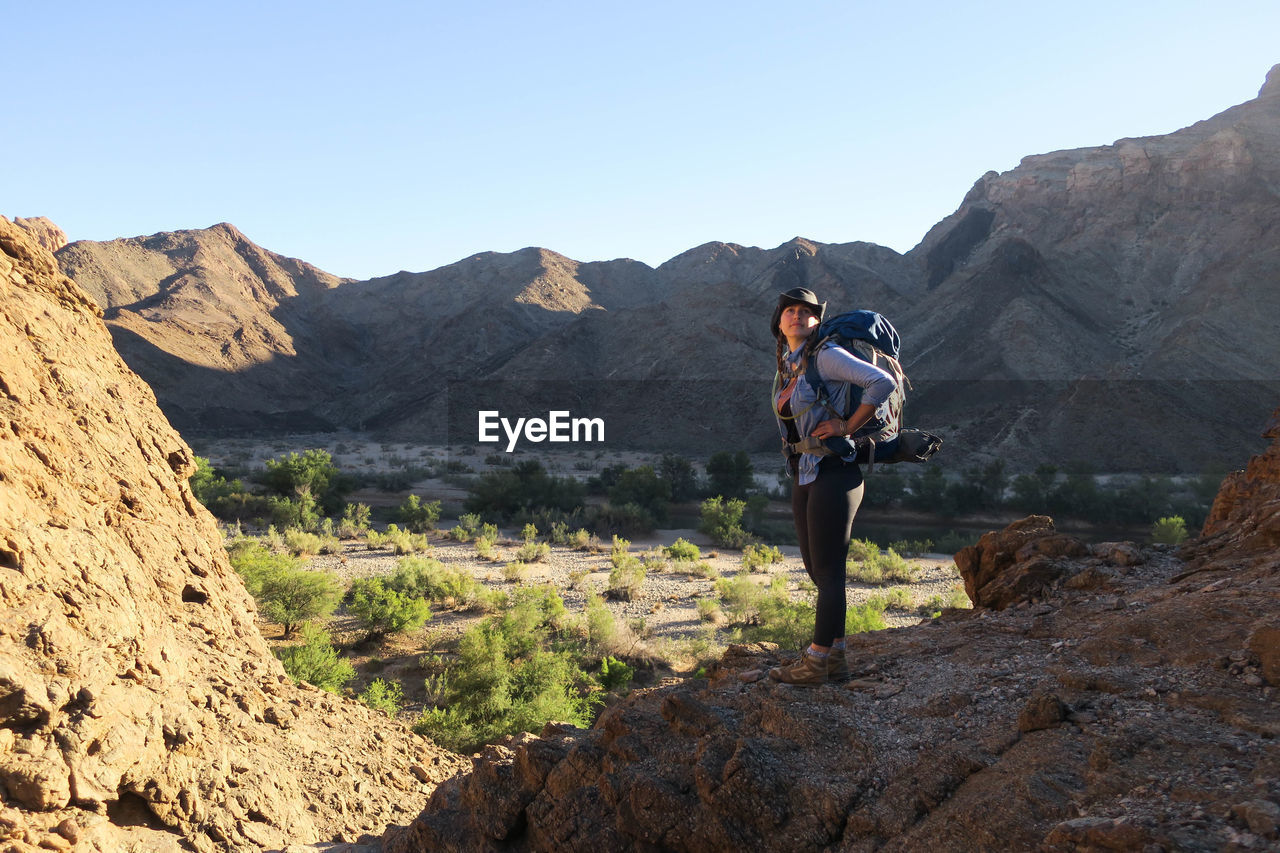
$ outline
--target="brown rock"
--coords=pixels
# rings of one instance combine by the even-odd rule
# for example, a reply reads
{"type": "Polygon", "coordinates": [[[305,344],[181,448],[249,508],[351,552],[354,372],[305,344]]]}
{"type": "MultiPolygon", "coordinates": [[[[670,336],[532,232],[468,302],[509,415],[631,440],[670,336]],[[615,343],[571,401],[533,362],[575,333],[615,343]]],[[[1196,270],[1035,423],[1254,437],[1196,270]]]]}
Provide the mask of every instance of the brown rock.
{"type": "Polygon", "coordinates": [[[1248,638],[1247,647],[1258,658],[1262,671],[1262,676],[1272,685],[1280,686],[1280,625],[1273,624],[1257,627],[1248,638]]]}
{"type": "Polygon", "coordinates": [[[1018,717],[1018,730],[1025,733],[1053,727],[1065,720],[1068,709],[1056,695],[1048,693],[1042,693],[1034,696],[1023,708],[1018,717]]]}
{"type": "Polygon", "coordinates": [[[966,592],[976,606],[1000,610],[1037,595],[1061,577],[1079,571],[1065,562],[1067,558],[1083,556],[1088,551],[1080,541],[1056,533],[1051,519],[1045,516],[1031,516],[1011,524],[1002,531],[984,534],[976,545],[967,547],[956,554],[956,564],[964,580],[966,592]]]}
{"type": "Polygon", "coordinates": [[[1234,815],[1244,822],[1248,827],[1250,832],[1267,839],[1275,839],[1280,837],[1280,805],[1266,800],[1253,800],[1234,806],[1232,810],[1234,815]]]}
{"type": "Polygon", "coordinates": [[[33,813],[57,809],[56,818],[111,816],[87,834],[100,849],[130,849],[123,837],[159,823],[200,851],[240,849],[382,830],[403,792],[387,779],[405,778],[410,762],[441,756],[441,778],[462,762],[376,717],[357,702],[321,698],[292,686],[256,629],[253,603],[227,561],[215,523],[191,495],[192,454],[157,409],[151,391],[118,357],[96,305],[58,270],[53,258],[22,229],[0,217],[0,613],[0,731],[4,731],[0,778],[8,800],[33,813]],[[259,717],[267,688],[293,710],[291,731],[304,751],[259,717]],[[329,770],[329,755],[360,753],[367,770],[336,777],[329,770]]]}

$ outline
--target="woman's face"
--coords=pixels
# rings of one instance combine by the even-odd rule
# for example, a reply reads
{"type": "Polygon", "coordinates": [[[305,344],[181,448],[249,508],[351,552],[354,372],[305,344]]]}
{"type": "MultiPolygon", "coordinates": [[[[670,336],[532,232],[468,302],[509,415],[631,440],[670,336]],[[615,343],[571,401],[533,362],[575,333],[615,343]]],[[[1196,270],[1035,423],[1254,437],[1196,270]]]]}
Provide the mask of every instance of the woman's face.
{"type": "Polygon", "coordinates": [[[792,304],[785,307],[781,315],[780,326],[783,335],[788,338],[802,338],[807,337],[811,329],[818,325],[819,321],[815,313],[805,305],[797,304],[792,304]]]}

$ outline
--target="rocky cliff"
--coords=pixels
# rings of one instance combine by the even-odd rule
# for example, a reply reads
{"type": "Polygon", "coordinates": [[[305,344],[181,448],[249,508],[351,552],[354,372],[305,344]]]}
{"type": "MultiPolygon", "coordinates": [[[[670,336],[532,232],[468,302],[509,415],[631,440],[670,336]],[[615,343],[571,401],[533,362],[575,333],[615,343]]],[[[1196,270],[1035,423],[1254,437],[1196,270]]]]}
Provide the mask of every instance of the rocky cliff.
{"type": "Polygon", "coordinates": [[[23,229],[0,217],[0,791],[0,845],[6,849],[163,850],[256,850],[380,831],[454,768],[454,758],[355,703],[291,683],[255,628],[253,604],[228,564],[215,523],[189,492],[193,454],[160,413],[150,389],[119,359],[95,301],[60,272],[52,256],[23,229]]]}
{"type": "Polygon", "coordinates": [[[846,684],[801,689],[755,679],[763,668],[794,655],[769,646],[732,647],[709,679],[643,690],[606,712],[590,731],[551,726],[538,737],[515,738],[488,749],[470,773],[440,785],[417,820],[386,835],[386,849],[395,853],[432,850],[850,850],[1231,850],[1280,848],[1280,619],[1280,566],[1273,536],[1280,522],[1280,435],[1273,433],[1271,449],[1223,491],[1226,518],[1252,520],[1240,534],[1210,536],[1183,553],[1125,543],[1087,544],[1056,533],[1050,518],[1027,518],[956,556],[976,608],[949,612],[924,625],[857,636],[848,651],[854,678],[846,684]]]}

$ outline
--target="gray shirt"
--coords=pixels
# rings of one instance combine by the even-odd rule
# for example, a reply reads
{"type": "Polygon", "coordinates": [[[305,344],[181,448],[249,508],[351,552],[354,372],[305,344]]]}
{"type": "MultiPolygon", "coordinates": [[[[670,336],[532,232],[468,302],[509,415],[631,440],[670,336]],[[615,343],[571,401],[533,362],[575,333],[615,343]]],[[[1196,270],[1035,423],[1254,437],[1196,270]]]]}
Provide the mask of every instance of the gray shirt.
{"type": "MultiPolygon", "coordinates": [[[[893,377],[882,369],[860,359],[833,343],[829,342],[818,349],[815,357],[818,371],[826,386],[830,405],[837,412],[844,412],[849,401],[850,385],[856,385],[862,389],[861,402],[878,407],[885,402],[896,386],[893,377]]],[[[819,423],[839,416],[817,402],[817,393],[801,372],[790,400],[790,406],[798,436],[802,438],[811,434],[819,423]]],[[[800,455],[798,484],[803,485],[813,482],[817,474],[817,467],[821,457],[814,454],[804,453],[800,455]]],[[[784,366],[794,370],[798,364],[803,351],[802,347],[793,352],[789,351],[784,354],[784,366]]],[[[786,423],[778,416],[777,421],[783,441],[787,436],[786,423]]],[[[774,399],[774,409],[776,414],[779,401],[774,399]]]]}

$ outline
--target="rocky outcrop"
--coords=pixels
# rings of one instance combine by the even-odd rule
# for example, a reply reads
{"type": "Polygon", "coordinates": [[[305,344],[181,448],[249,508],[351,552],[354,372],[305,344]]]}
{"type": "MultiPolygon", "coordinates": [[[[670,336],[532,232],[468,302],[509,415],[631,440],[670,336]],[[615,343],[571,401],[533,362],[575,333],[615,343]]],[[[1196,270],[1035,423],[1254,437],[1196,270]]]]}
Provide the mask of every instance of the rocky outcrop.
{"type": "Polygon", "coordinates": [[[31,238],[40,246],[50,252],[55,252],[69,243],[67,237],[63,230],[46,217],[25,218],[19,217],[13,220],[13,224],[26,231],[31,238]]]}
{"type": "Polygon", "coordinates": [[[191,495],[192,453],[160,413],[149,389],[117,356],[96,304],[60,272],[52,256],[6,219],[0,220],[0,559],[0,835],[14,850],[63,849],[73,840],[87,850],[156,849],[259,850],[302,841],[354,838],[401,818],[406,802],[452,772],[453,758],[358,704],[291,683],[255,628],[253,604],[226,559],[215,523],[191,495]]]}
{"type": "Polygon", "coordinates": [[[1201,541],[1188,550],[1188,554],[1213,553],[1226,549],[1239,552],[1273,556],[1280,551],[1280,409],[1273,414],[1264,435],[1273,442],[1265,452],[1252,458],[1245,469],[1228,475],[1217,496],[1201,532],[1201,541]]]}
{"type": "MultiPolygon", "coordinates": [[[[767,645],[732,647],[708,679],[643,690],[608,710],[590,731],[551,725],[540,737],[519,737],[489,748],[470,772],[440,786],[415,822],[384,837],[389,853],[434,850],[890,850],[1032,849],[1049,851],[1273,849],[1280,845],[1280,627],[1274,618],[1280,575],[1274,549],[1254,560],[1251,539],[1208,538],[1196,555],[1212,573],[1192,571],[1173,549],[1112,542],[1089,547],[1055,533],[1050,519],[1034,516],[988,536],[964,558],[969,592],[988,605],[947,613],[922,625],[850,637],[850,682],[798,689],[747,675],[792,656],[767,645]]],[[[1280,520],[1279,472],[1259,465],[1252,489],[1232,510],[1267,528],[1280,520]]],[[[1280,453],[1278,435],[1267,454],[1280,453]]]]}

